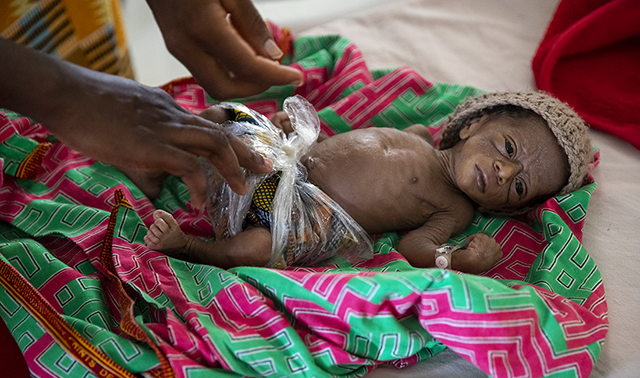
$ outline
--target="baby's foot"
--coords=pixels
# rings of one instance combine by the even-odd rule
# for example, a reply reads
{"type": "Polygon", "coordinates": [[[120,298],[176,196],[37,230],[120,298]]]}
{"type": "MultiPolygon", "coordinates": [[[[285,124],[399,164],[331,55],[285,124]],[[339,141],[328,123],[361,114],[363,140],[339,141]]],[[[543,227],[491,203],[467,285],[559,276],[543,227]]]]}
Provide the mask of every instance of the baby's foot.
{"type": "Polygon", "coordinates": [[[187,236],[180,228],[177,222],[173,216],[165,211],[161,210],[156,210],[153,214],[154,222],[150,227],[144,239],[146,244],[149,248],[166,254],[170,256],[176,257],[185,253],[187,244],[187,236]]]}

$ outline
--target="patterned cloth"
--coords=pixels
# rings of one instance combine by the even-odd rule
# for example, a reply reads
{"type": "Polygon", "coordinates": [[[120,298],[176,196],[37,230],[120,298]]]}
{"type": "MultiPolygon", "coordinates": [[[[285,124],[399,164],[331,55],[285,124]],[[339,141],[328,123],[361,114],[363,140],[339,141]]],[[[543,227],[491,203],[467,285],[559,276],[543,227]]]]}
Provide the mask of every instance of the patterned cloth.
{"type": "Polygon", "coordinates": [[[128,52],[120,8],[120,0],[16,0],[10,1],[0,1],[0,37],[13,41],[93,70],[114,74],[133,79],[133,73],[128,52]]]}
{"type": "MultiPolygon", "coordinates": [[[[206,215],[191,208],[186,187],[175,177],[168,178],[159,197],[151,203],[120,171],[77,154],[49,137],[43,126],[11,113],[0,115],[0,154],[3,173],[0,185],[0,314],[17,340],[34,377],[82,377],[90,371],[99,376],[128,377],[145,371],[154,377],[255,376],[282,377],[358,377],[386,362],[399,367],[425,359],[448,346],[490,375],[498,377],[537,376],[587,377],[593,369],[608,330],[607,307],[600,272],[581,244],[583,222],[595,182],[565,196],[553,198],[519,220],[477,214],[467,230],[450,241],[461,244],[467,235],[484,231],[501,243],[505,257],[483,276],[411,267],[394,249],[400,237],[396,234],[385,234],[376,241],[374,259],[355,266],[344,263],[323,267],[277,270],[244,266],[227,270],[175,260],[147,248],[142,241],[155,207],[171,212],[186,232],[209,238],[213,228],[206,215]],[[30,178],[20,178],[20,167],[29,167],[30,178]]],[[[409,68],[370,72],[356,47],[340,36],[303,37],[292,41],[286,62],[304,71],[305,87],[278,87],[244,102],[266,114],[279,110],[284,98],[296,92],[310,100],[319,111],[324,131],[331,134],[361,127],[405,127],[418,122],[429,125],[437,141],[444,117],[466,97],[480,92],[474,88],[426,81],[409,68]]],[[[191,80],[181,80],[165,88],[185,107],[197,113],[214,102],[191,80]]]]}
{"type": "MultiPolygon", "coordinates": [[[[348,243],[353,244],[353,240],[344,236],[349,232],[331,206],[315,203],[313,211],[323,216],[318,218],[314,217],[315,223],[305,223],[305,231],[298,238],[291,230],[288,234],[287,250],[283,252],[282,261],[272,267],[281,268],[296,265],[300,266],[303,260],[308,259],[308,255],[312,254],[316,259],[321,261],[334,256],[343,247],[348,247],[348,243]],[[317,251],[316,243],[312,243],[309,249],[310,240],[320,234],[324,235],[328,241],[324,249],[317,251]]],[[[271,229],[272,218],[271,220],[272,205],[279,182],[279,176],[275,174],[266,178],[264,182],[255,190],[246,218],[248,224],[261,226],[271,229]]],[[[298,210],[294,207],[292,217],[297,220],[300,216],[298,210]]]]}

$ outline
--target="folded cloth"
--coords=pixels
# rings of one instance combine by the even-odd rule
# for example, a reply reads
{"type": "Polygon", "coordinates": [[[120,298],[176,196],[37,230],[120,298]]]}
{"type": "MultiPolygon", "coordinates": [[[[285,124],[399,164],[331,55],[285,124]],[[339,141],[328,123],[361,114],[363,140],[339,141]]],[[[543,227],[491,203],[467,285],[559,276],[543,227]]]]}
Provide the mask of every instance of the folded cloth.
{"type": "Polygon", "coordinates": [[[640,71],[638,67],[640,59],[640,8],[636,0],[562,0],[557,9],[533,59],[532,64],[537,87],[550,93],[571,105],[585,120],[592,127],[614,135],[628,141],[636,148],[640,148],[640,109],[637,105],[640,101],[640,92],[637,87],[640,82],[640,71]]]}

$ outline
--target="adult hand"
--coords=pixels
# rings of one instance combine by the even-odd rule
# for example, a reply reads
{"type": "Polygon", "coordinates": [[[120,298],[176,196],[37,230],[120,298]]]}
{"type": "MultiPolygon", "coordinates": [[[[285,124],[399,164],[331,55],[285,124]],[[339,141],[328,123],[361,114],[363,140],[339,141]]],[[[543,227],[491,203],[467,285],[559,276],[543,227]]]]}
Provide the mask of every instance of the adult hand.
{"type": "Polygon", "coordinates": [[[248,96],[262,92],[273,85],[301,85],[303,78],[301,72],[293,68],[279,65],[277,61],[283,54],[273,40],[260,15],[250,0],[147,0],[162,33],[167,47],[171,54],[181,61],[210,96],[220,100],[248,96]]]}
{"type": "Polygon", "coordinates": [[[234,136],[226,134],[221,126],[194,115],[180,107],[169,95],[160,89],[148,87],[127,79],[109,76],[86,70],[78,81],[79,85],[69,88],[66,96],[74,106],[62,108],[46,121],[45,126],[64,143],[76,150],[103,162],[122,167],[132,167],[147,170],[161,170],[181,177],[189,189],[193,206],[200,207],[204,204],[207,188],[206,180],[199,161],[199,156],[210,161],[227,181],[232,190],[240,194],[245,194],[248,188],[241,166],[258,173],[268,173],[272,168],[261,156],[253,152],[242,142],[234,136]]]}
{"type": "Polygon", "coordinates": [[[232,190],[241,194],[247,193],[247,186],[240,165],[256,173],[268,173],[271,169],[271,164],[252,151],[238,139],[225,133],[219,125],[192,114],[183,109],[166,93],[160,89],[148,87],[128,79],[89,70],[45,55],[4,40],[0,39],[0,105],[31,117],[40,122],[66,145],[92,158],[121,167],[130,167],[148,170],[161,170],[181,177],[191,193],[191,200],[195,207],[203,207],[206,196],[206,179],[199,160],[199,155],[210,161],[227,181],[232,190]]]}

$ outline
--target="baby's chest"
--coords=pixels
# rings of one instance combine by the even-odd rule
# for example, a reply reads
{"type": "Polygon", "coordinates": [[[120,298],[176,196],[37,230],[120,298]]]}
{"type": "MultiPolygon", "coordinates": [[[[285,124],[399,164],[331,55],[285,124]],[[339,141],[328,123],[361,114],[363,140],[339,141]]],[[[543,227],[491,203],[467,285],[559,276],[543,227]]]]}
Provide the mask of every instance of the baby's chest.
{"type": "Polygon", "coordinates": [[[368,220],[375,219],[382,232],[391,231],[411,230],[422,226],[435,214],[445,211],[445,207],[432,197],[438,197],[438,193],[425,192],[424,188],[415,184],[411,184],[403,185],[387,185],[383,184],[376,190],[365,190],[354,200],[359,203],[356,207],[364,212],[368,220]]]}

